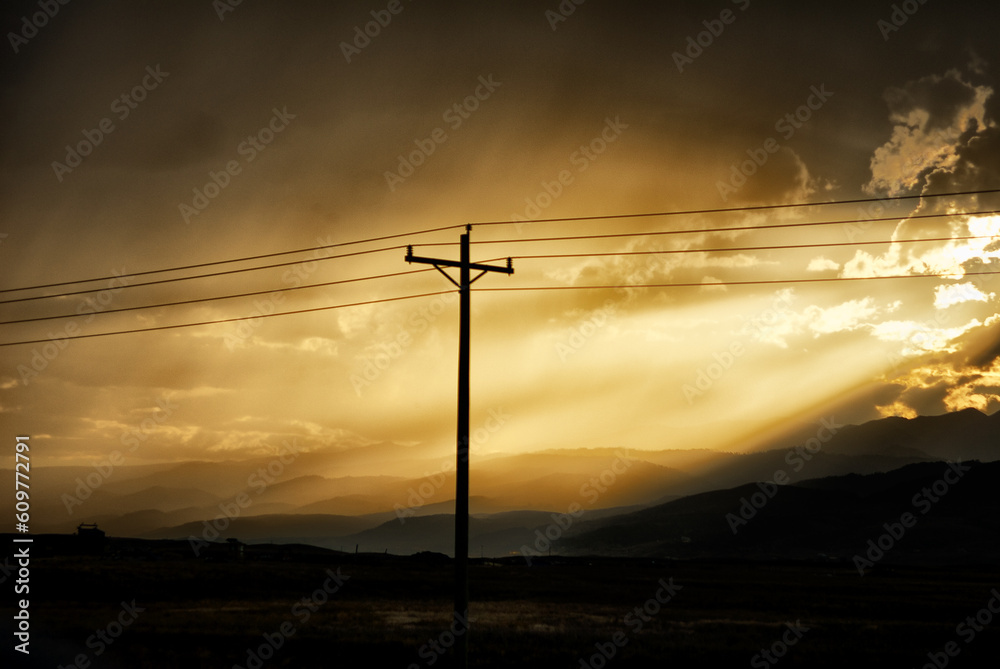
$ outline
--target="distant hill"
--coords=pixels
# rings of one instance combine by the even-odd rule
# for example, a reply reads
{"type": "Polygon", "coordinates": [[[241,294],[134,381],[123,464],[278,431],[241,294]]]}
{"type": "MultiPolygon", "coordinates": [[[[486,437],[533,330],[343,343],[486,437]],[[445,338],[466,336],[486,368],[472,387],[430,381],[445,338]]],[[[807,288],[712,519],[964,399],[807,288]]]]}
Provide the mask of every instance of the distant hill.
{"type": "Polygon", "coordinates": [[[190,537],[202,538],[209,541],[231,538],[257,543],[274,541],[289,542],[300,539],[305,543],[321,545],[317,540],[351,535],[385,521],[386,514],[374,518],[365,516],[301,515],[273,514],[264,516],[227,518],[223,517],[209,521],[190,522],[179,526],[149,531],[140,536],[152,539],[184,539],[190,537]]]}
{"type": "MultiPolygon", "coordinates": [[[[470,555],[496,558],[523,554],[528,560],[547,555],[582,556],[591,555],[686,559],[797,560],[837,562],[853,565],[857,555],[869,560],[872,544],[883,546],[869,567],[903,564],[921,565],[984,564],[1000,559],[1000,499],[994,494],[1000,483],[1000,463],[921,462],[880,473],[826,477],[782,486],[766,481],[692,495],[650,507],[587,509],[577,513],[532,511],[474,514],[470,519],[470,555]]],[[[236,538],[249,543],[299,543],[352,552],[406,555],[427,551],[452,555],[455,519],[450,512],[400,518],[391,513],[362,516],[279,514],[236,518],[206,530],[205,522],[192,522],[143,534],[149,539],[183,539],[193,536],[212,541],[236,538]]]]}
{"type": "MultiPolygon", "coordinates": [[[[80,522],[95,522],[115,536],[181,537],[203,522],[224,516],[238,498],[244,500],[227,536],[263,541],[292,539],[337,546],[344,539],[382,544],[382,549],[450,551],[449,533],[438,533],[430,520],[421,540],[418,518],[454,512],[454,475],[448,459],[427,456],[410,446],[376,444],[338,452],[302,453],[279,460],[265,457],[242,461],[119,466],[99,474],[94,467],[46,467],[36,462],[32,472],[32,529],[39,532],[72,532],[80,522]],[[381,475],[359,476],[357,472],[385,469],[381,475]],[[354,518],[349,523],[322,518],[354,518]]],[[[893,471],[912,464],[942,460],[977,459],[985,463],[1000,460],[1000,413],[989,416],[972,409],[939,416],[883,419],[855,426],[839,426],[832,418],[747,453],[728,453],[705,450],[556,449],[527,454],[486,456],[473,461],[470,491],[473,514],[498,514],[523,511],[543,516],[565,513],[574,504],[587,511],[561,539],[567,539],[604,513],[649,507],[700,494],[734,489],[751,482],[777,480],[801,486],[817,496],[826,489],[815,480],[854,475],[861,485],[875,485],[865,475],[893,471]]],[[[521,531],[506,522],[480,528],[495,553],[515,551],[514,534],[521,531]]],[[[529,539],[539,527],[526,524],[529,539]]],[[[0,502],[12,512],[12,497],[0,502]]]]}
{"type": "Polygon", "coordinates": [[[832,477],[786,486],[747,484],[735,488],[699,494],[606,520],[582,522],[571,534],[557,544],[556,549],[567,554],[596,554],[690,558],[697,557],[756,559],[832,559],[848,561],[867,552],[869,539],[892,547],[885,551],[885,563],[991,563],[1000,558],[1000,498],[994,493],[1000,485],[1000,464],[931,462],[909,465],[887,473],[832,477]],[[914,523],[900,532],[902,514],[910,513],[914,523]]]}
{"type": "MultiPolygon", "coordinates": [[[[830,454],[880,456],[934,460],[977,460],[988,463],[1000,458],[1000,411],[989,416],[973,408],[934,416],[919,416],[914,418],[890,417],[872,421],[859,425],[846,425],[837,429],[837,433],[823,445],[822,451],[830,454]]],[[[798,430],[793,434],[754,450],[756,451],[793,448],[816,436],[819,425],[798,430]]]]}

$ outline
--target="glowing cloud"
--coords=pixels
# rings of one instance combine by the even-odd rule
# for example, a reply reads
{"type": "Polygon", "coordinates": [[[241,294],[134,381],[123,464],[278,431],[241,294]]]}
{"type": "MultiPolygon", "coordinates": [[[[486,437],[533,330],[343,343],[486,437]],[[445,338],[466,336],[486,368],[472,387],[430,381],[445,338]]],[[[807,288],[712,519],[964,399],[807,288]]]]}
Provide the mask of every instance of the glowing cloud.
{"type": "Polygon", "coordinates": [[[823,256],[821,256],[811,259],[807,267],[807,271],[812,272],[831,271],[840,270],[840,264],[823,256]]]}
{"type": "MultiPolygon", "coordinates": [[[[988,263],[1000,258],[1000,249],[995,248],[996,238],[1000,233],[1000,216],[967,217],[962,223],[960,218],[950,220],[954,239],[927,247],[921,252],[894,242],[883,255],[874,255],[859,249],[853,258],[845,263],[841,276],[848,278],[918,274],[944,274],[956,279],[965,276],[967,263],[974,261],[988,263]],[[957,239],[957,237],[975,237],[972,239],[957,239]]],[[[903,237],[907,222],[903,221],[894,234],[897,239],[903,237]]]]}
{"type": "Polygon", "coordinates": [[[929,170],[953,167],[959,159],[956,147],[962,135],[970,128],[985,128],[991,125],[986,119],[986,103],[994,91],[986,86],[975,86],[963,80],[957,71],[951,70],[943,75],[930,75],[899,88],[890,88],[885,95],[890,108],[890,119],[895,125],[891,139],[876,151],[871,161],[872,179],[866,188],[870,193],[882,190],[893,196],[917,186],[921,175],[929,170]]]}
{"type": "Polygon", "coordinates": [[[987,302],[996,296],[992,293],[988,295],[984,293],[973,284],[969,282],[957,284],[944,284],[940,285],[935,288],[935,295],[934,306],[939,309],[944,309],[954,305],[966,302],[973,301],[987,302]]]}
{"type": "Polygon", "coordinates": [[[953,353],[960,349],[952,342],[973,329],[984,325],[977,319],[973,319],[964,325],[953,327],[945,327],[935,321],[924,322],[908,321],[887,321],[871,326],[873,334],[882,341],[899,342],[904,344],[900,355],[907,356],[921,355],[930,352],[953,353]]]}
{"type": "Polygon", "coordinates": [[[866,298],[859,300],[853,300],[825,309],[815,306],[807,308],[804,315],[809,320],[809,327],[816,336],[858,329],[867,320],[878,314],[878,310],[872,298],[866,298]]]}
{"type": "Polygon", "coordinates": [[[922,413],[938,412],[943,410],[952,411],[974,408],[987,413],[995,411],[1000,403],[1000,358],[987,369],[976,369],[970,368],[956,369],[946,365],[926,365],[917,367],[894,379],[893,383],[900,387],[900,392],[893,402],[877,407],[882,416],[894,415],[912,417],[922,413]],[[932,401],[936,406],[927,404],[932,401]]]}

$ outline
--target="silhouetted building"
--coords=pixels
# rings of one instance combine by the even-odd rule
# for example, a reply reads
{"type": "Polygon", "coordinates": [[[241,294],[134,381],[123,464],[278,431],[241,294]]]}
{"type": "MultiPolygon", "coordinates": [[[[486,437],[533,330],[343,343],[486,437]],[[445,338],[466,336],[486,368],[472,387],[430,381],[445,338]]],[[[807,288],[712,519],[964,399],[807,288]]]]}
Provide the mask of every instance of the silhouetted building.
{"type": "Polygon", "coordinates": [[[228,553],[230,558],[238,560],[242,560],[244,557],[245,544],[237,539],[235,538],[228,538],[227,541],[229,550],[228,553]]]}
{"type": "Polygon", "coordinates": [[[78,537],[77,543],[81,552],[86,553],[102,553],[104,549],[106,541],[106,533],[98,528],[97,523],[81,523],[77,529],[76,536],[78,537]]]}

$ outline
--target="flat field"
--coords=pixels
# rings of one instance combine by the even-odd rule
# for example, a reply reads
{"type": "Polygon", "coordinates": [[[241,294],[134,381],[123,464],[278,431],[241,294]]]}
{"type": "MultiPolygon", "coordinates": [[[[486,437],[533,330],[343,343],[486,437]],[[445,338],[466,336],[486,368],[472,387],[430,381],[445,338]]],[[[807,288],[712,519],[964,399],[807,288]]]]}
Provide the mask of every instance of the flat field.
{"type": "MultiPolygon", "coordinates": [[[[470,667],[773,667],[995,667],[1000,653],[1000,612],[995,590],[1000,587],[1000,570],[985,567],[953,569],[877,568],[862,578],[851,565],[698,562],[598,559],[556,560],[544,563],[474,561],[470,569],[470,667]]],[[[31,658],[15,653],[13,666],[78,667],[184,667],[447,667],[452,665],[450,632],[453,574],[450,560],[341,555],[211,562],[163,555],[157,557],[57,556],[33,560],[31,575],[31,658]]],[[[11,621],[6,597],[3,618],[11,621]]]]}

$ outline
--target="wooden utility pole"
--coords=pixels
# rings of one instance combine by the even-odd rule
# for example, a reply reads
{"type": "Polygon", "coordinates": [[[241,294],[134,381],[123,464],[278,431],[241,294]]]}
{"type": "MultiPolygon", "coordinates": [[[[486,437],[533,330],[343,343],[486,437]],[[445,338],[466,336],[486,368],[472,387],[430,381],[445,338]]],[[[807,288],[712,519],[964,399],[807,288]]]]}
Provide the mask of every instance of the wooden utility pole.
{"type": "Polygon", "coordinates": [[[465,234],[460,235],[461,248],[459,261],[418,257],[413,255],[412,246],[407,247],[406,261],[432,265],[460,290],[460,322],[459,335],[457,442],[456,469],[455,532],[455,599],[453,628],[462,633],[456,633],[456,665],[463,669],[467,666],[469,626],[468,621],[468,542],[469,520],[469,446],[470,306],[471,284],[488,272],[513,273],[512,260],[508,257],[506,268],[470,262],[470,237],[471,225],[467,225],[465,234]],[[459,282],[455,281],[442,267],[455,267],[459,269],[459,282]],[[480,272],[474,278],[470,278],[472,269],[480,272]]]}

